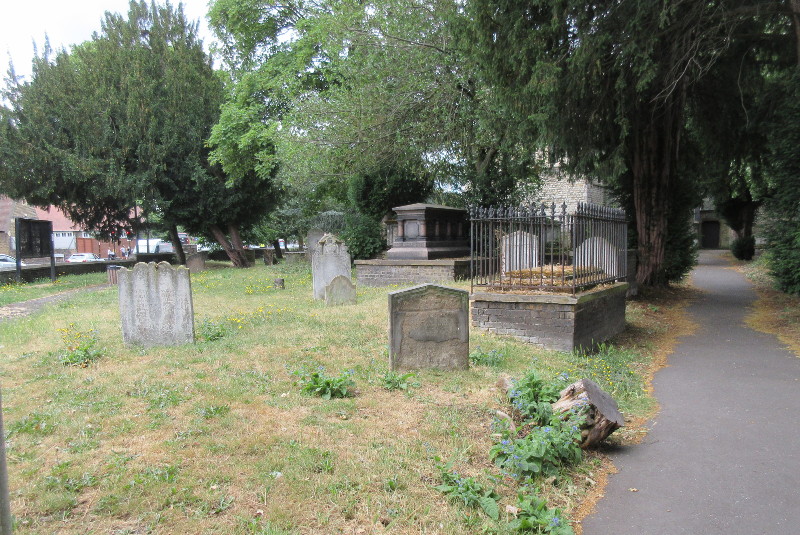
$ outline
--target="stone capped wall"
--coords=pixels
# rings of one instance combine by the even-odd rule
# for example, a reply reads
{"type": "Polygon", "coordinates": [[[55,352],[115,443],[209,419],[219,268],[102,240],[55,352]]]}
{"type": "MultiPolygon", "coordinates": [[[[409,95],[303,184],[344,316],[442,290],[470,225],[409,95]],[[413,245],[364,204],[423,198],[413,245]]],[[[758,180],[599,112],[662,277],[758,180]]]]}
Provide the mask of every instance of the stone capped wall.
{"type": "Polygon", "coordinates": [[[359,260],[355,261],[358,284],[364,286],[378,287],[396,284],[418,284],[444,282],[468,279],[470,275],[470,260],[446,260],[391,260],[359,260]]]}
{"type": "Polygon", "coordinates": [[[529,295],[486,293],[474,293],[471,298],[472,323],[473,327],[498,334],[508,335],[546,349],[569,352],[579,348],[591,348],[623,331],[625,327],[625,298],[628,287],[627,283],[619,283],[607,288],[592,290],[575,296],[554,294],[542,295],[529,295]]]}

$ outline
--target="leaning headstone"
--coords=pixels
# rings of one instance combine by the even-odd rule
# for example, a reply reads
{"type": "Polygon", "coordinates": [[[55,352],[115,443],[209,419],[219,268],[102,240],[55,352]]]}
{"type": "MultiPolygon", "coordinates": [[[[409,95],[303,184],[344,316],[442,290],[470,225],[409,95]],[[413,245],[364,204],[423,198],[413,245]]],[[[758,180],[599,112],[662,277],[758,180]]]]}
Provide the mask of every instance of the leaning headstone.
{"type": "Polygon", "coordinates": [[[350,304],[356,304],[356,288],[349,277],[340,275],[335,277],[325,288],[325,293],[324,298],[326,306],[336,306],[350,304]]]}
{"type": "Polygon", "coordinates": [[[194,339],[193,308],[189,270],[181,266],[175,268],[165,262],[157,263],[137,263],[132,270],[121,268],[118,273],[120,313],[124,343],[148,346],[192,343],[194,339]]]}
{"type": "Polygon", "coordinates": [[[521,230],[516,231],[504,236],[501,240],[501,265],[502,273],[506,274],[510,272],[529,270],[539,266],[539,237],[531,233],[521,230]]]}
{"type": "Polygon", "coordinates": [[[465,291],[431,284],[427,284],[389,293],[389,330],[390,364],[392,370],[432,368],[441,369],[467,369],[469,365],[469,293],[465,291]]]}
{"type": "Polygon", "coordinates": [[[327,234],[320,239],[312,257],[312,275],[313,297],[320,300],[325,299],[325,287],[337,276],[351,277],[351,259],[345,243],[333,235],[327,234]]]}

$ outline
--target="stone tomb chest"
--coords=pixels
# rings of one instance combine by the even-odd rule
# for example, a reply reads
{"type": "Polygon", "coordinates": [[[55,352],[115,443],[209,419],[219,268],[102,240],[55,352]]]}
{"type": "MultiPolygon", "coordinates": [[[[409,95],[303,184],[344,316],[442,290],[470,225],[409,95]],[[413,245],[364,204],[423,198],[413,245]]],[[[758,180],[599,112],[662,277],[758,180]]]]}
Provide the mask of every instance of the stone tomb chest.
{"type": "Polygon", "coordinates": [[[397,216],[397,225],[392,246],[386,255],[386,259],[415,260],[429,260],[445,258],[457,258],[470,255],[467,210],[437,205],[420,203],[392,208],[397,216]]]}
{"type": "Polygon", "coordinates": [[[389,293],[389,337],[391,370],[425,368],[448,369],[467,369],[469,365],[469,294],[465,291],[431,284],[427,284],[389,293]]]}

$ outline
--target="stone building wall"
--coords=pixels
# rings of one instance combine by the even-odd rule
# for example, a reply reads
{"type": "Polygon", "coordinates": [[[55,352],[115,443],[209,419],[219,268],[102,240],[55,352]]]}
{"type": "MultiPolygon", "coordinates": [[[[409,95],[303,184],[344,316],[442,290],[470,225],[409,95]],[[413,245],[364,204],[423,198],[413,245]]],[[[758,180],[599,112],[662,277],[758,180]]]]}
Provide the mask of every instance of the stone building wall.
{"type": "Polygon", "coordinates": [[[563,203],[567,203],[567,213],[574,213],[579,202],[601,205],[614,205],[606,189],[598,184],[593,183],[590,179],[579,179],[572,181],[565,177],[559,178],[556,174],[544,179],[539,191],[532,197],[533,201],[538,204],[543,202],[549,205],[554,202],[559,210],[563,203]]]}

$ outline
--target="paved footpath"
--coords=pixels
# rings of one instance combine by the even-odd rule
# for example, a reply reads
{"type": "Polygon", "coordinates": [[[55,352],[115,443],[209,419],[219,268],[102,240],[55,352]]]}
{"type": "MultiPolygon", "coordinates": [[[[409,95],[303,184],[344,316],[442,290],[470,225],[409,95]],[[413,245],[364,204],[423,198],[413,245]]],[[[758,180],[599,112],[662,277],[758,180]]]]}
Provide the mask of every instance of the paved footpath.
{"type": "Polygon", "coordinates": [[[617,449],[610,454],[620,472],[611,476],[604,496],[597,505],[597,511],[583,521],[583,535],[717,535],[800,534],[800,359],[784,348],[774,336],[754,331],[743,323],[756,296],[746,278],[729,268],[718,252],[703,252],[691,278],[695,286],[703,290],[703,296],[689,307],[690,314],[699,327],[695,335],[682,339],[668,360],[668,366],[656,374],[653,388],[661,408],[642,444],[617,449]]]}

